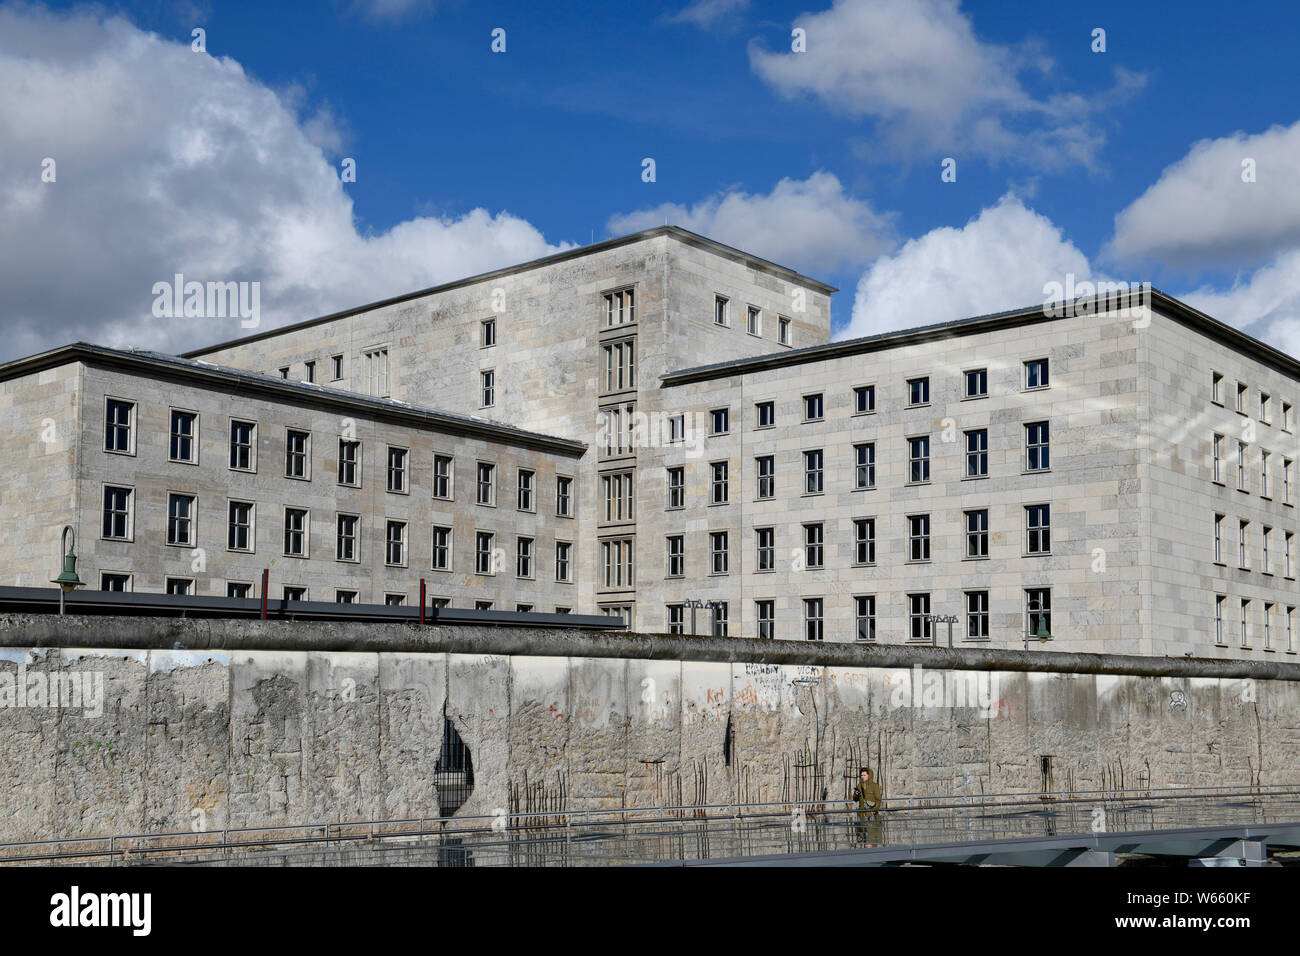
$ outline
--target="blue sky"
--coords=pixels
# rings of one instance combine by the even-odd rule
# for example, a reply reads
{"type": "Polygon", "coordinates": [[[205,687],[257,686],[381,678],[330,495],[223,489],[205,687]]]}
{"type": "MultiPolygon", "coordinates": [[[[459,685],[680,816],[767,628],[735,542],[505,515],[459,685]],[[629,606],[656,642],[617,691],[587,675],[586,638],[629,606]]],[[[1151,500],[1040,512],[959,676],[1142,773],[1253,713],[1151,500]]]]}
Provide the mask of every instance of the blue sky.
{"type": "Polygon", "coordinates": [[[0,176],[22,184],[0,194],[14,252],[0,277],[11,291],[0,318],[10,330],[7,357],[74,338],[181,349],[239,333],[233,329],[161,326],[149,315],[149,286],[179,270],[197,278],[262,280],[266,323],[280,324],[669,220],[796,267],[842,288],[834,301],[837,334],[855,334],[1028,304],[1062,274],[1147,280],[1285,348],[1300,349],[1300,147],[1293,48],[1300,8],[1282,3],[1047,3],[1024,0],[822,0],[811,5],[739,0],[625,4],[472,3],[467,0],[337,0],[325,3],[0,4],[0,176]],[[40,190],[27,182],[46,156],[58,159],[58,181],[40,190]],[[356,159],[356,183],[330,183],[344,157],[356,159]],[[192,28],[206,30],[206,54],[190,50],[192,28]],[[791,53],[793,28],[807,30],[807,51],[791,53]],[[955,158],[957,182],[941,182],[940,163],[955,158]],[[491,52],[492,29],[506,30],[506,52],[491,52]],[[643,158],[655,159],[656,182],[642,182],[643,158]],[[1256,182],[1241,182],[1244,159],[1256,162],[1256,182]],[[1106,52],[1092,51],[1094,28],[1105,29],[1106,52]]]}

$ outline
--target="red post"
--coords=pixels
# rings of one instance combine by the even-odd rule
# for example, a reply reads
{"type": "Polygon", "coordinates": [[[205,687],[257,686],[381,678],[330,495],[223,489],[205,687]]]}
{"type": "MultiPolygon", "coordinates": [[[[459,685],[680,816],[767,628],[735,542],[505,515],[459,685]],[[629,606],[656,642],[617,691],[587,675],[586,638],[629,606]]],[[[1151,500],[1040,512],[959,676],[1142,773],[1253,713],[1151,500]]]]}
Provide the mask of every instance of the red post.
{"type": "Polygon", "coordinates": [[[264,620],[267,618],[267,596],[269,581],[269,568],[263,570],[262,576],[261,599],[261,619],[264,620]]]}
{"type": "Polygon", "coordinates": [[[420,615],[419,620],[421,625],[425,624],[426,585],[425,578],[420,578],[420,592],[419,596],[420,610],[420,615]]]}

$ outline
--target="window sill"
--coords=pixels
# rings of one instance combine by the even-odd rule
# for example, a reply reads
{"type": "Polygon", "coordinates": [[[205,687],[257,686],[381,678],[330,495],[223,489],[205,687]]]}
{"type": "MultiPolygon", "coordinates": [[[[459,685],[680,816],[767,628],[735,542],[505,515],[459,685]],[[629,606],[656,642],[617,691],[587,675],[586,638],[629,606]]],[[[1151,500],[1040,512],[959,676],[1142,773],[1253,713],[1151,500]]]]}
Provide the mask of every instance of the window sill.
{"type": "Polygon", "coordinates": [[[1027,558],[1048,557],[1052,556],[1052,552],[1048,551],[1042,552],[1022,552],[1022,558],[1027,558]]]}
{"type": "Polygon", "coordinates": [[[1051,385],[1037,386],[1026,386],[1022,388],[1022,393],[1042,392],[1051,389],[1051,385]]]}
{"type": "Polygon", "coordinates": [[[756,425],[753,430],[756,431],[773,430],[775,427],[774,423],[773,425],[756,425]]]}
{"type": "Polygon", "coordinates": [[[973,401],[982,399],[986,399],[989,397],[987,393],[980,395],[972,395],[964,396],[960,401],[973,401]]]}
{"type": "Polygon", "coordinates": [[[106,448],[102,451],[106,454],[116,455],[130,457],[136,457],[136,452],[133,450],[129,451],[117,450],[112,450],[106,448]]]}
{"type": "Polygon", "coordinates": [[[1225,488],[1227,487],[1225,482],[1217,479],[1212,479],[1212,483],[1220,487],[1225,488]]]}
{"type": "Polygon", "coordinates": [[[990,476],[986,474],[984,475],[969,475],[965,476],[960,480],[964,481],[987,480],[990,476]]]}
{"type": "Polygon", "coordinates": [[[857,487],[851,490],[855,492],[866,492],[873,491],[877,490],[877,486],[873,485],[857,487]]]}
{"type": "Polygon", "coordinates": [[[914,409],[927,408],[931,407],[931,402],[924,402],[926,403],[910,404],[905,405],[905,409],[914,409]]]}
{"type": "Polygon", "coordinates": [[[1042,474],[1050,474],[1052,470],[1051,468],[1041,468],[1037,469],[1024,469],[1021,473],[1022,476],[1042,474]]]}
{"type": "Polygon", "coordinates": [[[871,409],[873,410],[862,412],[856,411],[852,413],[851,417],[868,417],[877,414],[876,409],[871,409]]]}
{"type": "Polygon", "coordinates": [[[961,560],[970,562],[971,561],[987,561],[992,559],[989,556],[986,555],[982,556],[964,556],[961,560]]]}
{"type": "Polygon", "coordinates": [[[287,475],[282,476],[288,480],[292,480],[305,482],[309,482],[311,481],[310,477],[306,476],[295,476],[285,474],[287,475]]]}

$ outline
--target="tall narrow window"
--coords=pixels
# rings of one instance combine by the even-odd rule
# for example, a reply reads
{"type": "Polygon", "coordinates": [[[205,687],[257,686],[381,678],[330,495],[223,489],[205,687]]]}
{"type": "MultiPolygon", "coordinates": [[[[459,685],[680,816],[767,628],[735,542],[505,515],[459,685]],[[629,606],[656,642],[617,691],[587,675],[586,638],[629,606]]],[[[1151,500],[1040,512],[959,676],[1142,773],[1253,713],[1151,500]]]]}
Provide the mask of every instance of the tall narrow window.
{"type": "Polygon", "coordinates": [[[494,370],[485,370],[480,372],[481,384],[481,406],[485,408],[495,406],[495,374],[494,370]]]}
{"type": "Polygon", "coordinates": [[[909,560],[915,562],[929,561],[931,556],[930,531],[930,516],[926,514],[908,516],[909,560]]]}
{"type": "Polygon", "coordinates": [[[666,577],[682,577],[684,573],[684,556],[685,552],[683,535],[672,535],[666,537],[666,577]]]}
{"type": "Polygon", "coordinates": [[[308,541],[308,513],[305,509],[286,508],[284,526],[284,554],[288,556],[306,557],[308,541]]]}
{"type": "Polygon", "coordinates": [[[568,542],[556,542],[555,574],[557,582],[572,582],[571,564],[572,544],[568,542]]]}
{"type": "Polygon", "coordinates": [[[105,451],[129,453],[134,449],[131,441],[135,407],[134,403],[119,400],[109,399],[106,404],[105,439],[105,451]]]}
{"type": "Polygon", "coordinates": [[[336,551],[336,560],[352,562],[358,560],[358,539],[359,517],[351,514],[339,514],[337,518],[336,551]]]}
{"type": "Polygon", "coordinates": [[[1248,534],[1249,522],[1242,519],[1239,523],[1239,568],[1246,569],[1249,567],[1248,562],[1248,534]]]}
{"type": "Polygon", "coordinates": [[[774,481],[775,459],[772,455],[755,457],[756,467],[756,498],[761,499],[769,499],[774,497],[774,481]]]}
{"type": "Polygon", "coordinates": [[[669,467],[666,471],[667,509],[680,509],[684,507],[684,466],[669,467]]]}
{"type": "Polygon", "coordinates": [[[516,574],[518,578],[528,579],[533,577],[534,538],[521,536],[517,538],[516,545],[517,557],[516,574]]]}
{"type": "Polygon", "coordinates": [[[1050,470],[1050,448],[1049,425],[1048,421],[1025,424],[1026,471],[1050,470]]]}
{"type": "Polygon", "coordinates": [[[824,527],[822,523],[811,523],[803,525],[804,535],[804,546],[805,566],[810,569],[822,568],[824,564],[824,527]]]}
{"type": "Polygon", "coordinates": [[[481,321],[481,347],[486,348],[495,346],[496,342],[496,320],[491,318],[481,321]]]}
{"type": "Polygon", "coordinates": [[[805,494],[823,494],[823,473],[824,457],[822,449],[803,452],[805,471],[805,494]]]}
{"type": "Polygon", "coordinates": [[[824,637],[824,623],[823,618],[824,602],[823,598],[808,598],[803,600],[804,612],[804,621],[805,639],[811,641],[822,641],[824,637]]]}
{"type": "Polygon", "coordinates": [[[130,503],[132,492],[129,488],[105,486],[104,494],[102,537],[109,539],[128,540],[131,534],[130,517],[130,503]]]}
{"type": "Polygon", "coordinates": [[[792,343],[791,336],[791,322],[789,318],[783,317],[778,317],[778,344],[789,347],[792,343]]]}
{"type": "Polygon", "coordinates": [[[253,504],[249,502],[231,501],[228,504],[228,550],[235,551],[252,551],[253,529],[253,504]]]}
{"type": "Polygon", "coordinates": [[[386,564],[392,566],[404,566],[406,562],[406,522],[390,520],[386,522],[386,564]]]}
{"type": "Polygon", "coordinates": [[[876,551],[875,518],[860,518],[853,521],[854,531],[854,563],[860,565],[868,565],[875,564],[876,558],[876,551]]]}
{"type": "Polygon", "coordinates": [[[1215,643],[1219,645],[1226,645],[1224,615],[1225,611],[1226,597],[1222,595],[1216,595],[1215,600],[1215,643]]]}
{"type": "Polygon", "coordinates": [[[775,623],[774,600],[757,600],[755,604],[756,617],[758,630],[757,638],[772,640],[775,636],[775,623]]]}
{"type": "Polygon", "coordinates": [[[1243,491],[1247,490],[1246,475],[1246,465],[1247,447],[1246,443],[1238,441],[1237,465],[1238,479],[1238,489],[1243,491]]]}
{"type": "Polygon", "coordinates": [[[729,302],[724,296],[715,296],[715,325],[722,326],[727,326],[729,323],[728,310],[729,302]]]}
{"type": "Polygon", "coordinates": [[[929,642],[932,638],[931,602],[929,593],[913,593],[907,595],[909,619],[909,640],[915,642],[929,642]]]}
{"type": "Polygon", "coordinates": [[[309,442],[310,436],[308,432],[290,429],[286,434],[286,460],[285,473],[286,477],[305,479],[309,477],[308,467],[309,461],[309,442]]]}
{"type": "Polygon", "coordinates": [[[170,448],[170,460],[180,462],[197,463],[197,447],[196,438],[197,414],[190,412],[171,410],[170,448]]]}
{"type": "Polygon", "coordinates": [[[387,453],[388,458],[387,477],[387,491],[394,493],[407,493],[407,461],[408,453],[407,449],[389,446],[387,453]]]}
{"type": "Polygon", "coordinates": [[[729,564],[728,533],[723,531],[721,532],[710,532],[711,574],[728,574],[729,564]]]}
{"type": "Polygon", "coordinates": [[[1026,636],[1033,638],[1043,635],[1051,636],[1051,589],[1026,589],[1026,636]]]}
{"type": "Polygon", "coordinates": [[[761,336],[761,311],[757,308],[749,307],[747,311],[747,332],[752,335],[761,336]]]}
{"type": "Polygon", "coordinates": [[[494,489],[495,471],[495,465],[488,463],[480,462],[477,466],[477,503],[481,505],[493,505],[495,501],[494,489]]]}
{"type": "Polygon", "coordinates": [[[194,539],[195,496],[178,494],[169,494],[167,544],[172,545],[194,546],[194,539]]]}
{"type": "Polygon", "coordinates": [[[988,434],[987,429],[976,429],[965,432],[966,442],[966,477],[971,478],[988,477],[988,434]]]}
{"type": "Polygon", "coordinates": [[[987,509],[965,511],[966,531],[966,558],[987,558],[989,553],[989,513],[987,509]]]}
{"type": "Polygon", "coordinates": [[[965,591],[966,617],[966,639],[980,641],[989,639],[989,592],[985,590],[965,591]]]}
{"type": "Polygon", "coordinates": [[[600,476],[603,505],[602,520],[606,522],[620,522],[634,520],[633,506],[634,502],[632,470],[613,473],[607,473],[600,476]]]}
{"type": "Polygon", "coordinates": [[[1221,469],[1223,450],[1223,436],[1214,433],[1212,443],[1213,481],[1218,482],[1222,481],[1221,469]]]}
{"type": "Polygon", "coordinates": [[[377,397],[387,397],[389,393],[389,350],[385,348],[378,348],[363,352],[366,366],[368,394],[377,397]]]}
{"type": "Polygon", "coordinates": [[[572,492],[573,480],[571,476],[557,476],[556,483],[556,515],[562,517],[572,517],[572,492]]]}
{"type": "Polygon", "coordinates": [[[519,469],[517,475],[517,507],[519,511],[530,512],[534,510],[534,483],[535,475],[534,471],[526,469],[519,469]]]}
{"type": "Polygon", "coordinates": [[[855,460],[855,488],[859,490],[873,489],[876,484],[875,451],[875,442],[854,444],[855,460]]]}
{"type": "Polygon", "coordinates": [[[1240,604],[1240,612],[1239,625],[1240,641],[1242,647],[1249,647],[1249,630],[1248,625],[1250,609],[1250,603],[1249,599],[1241,599],[1240,604]]]}
{"type": "Polygon", "coordinates": [[[493,558],[495,535],[491,532],[478,531],[475,536],[475,572],[480,575],[490,575],[495,573],[493,558]]]}
{"type": "Polygon", "coordinates": [[[453,460],[451,456],[435,454],[433,460],[432,497],[445,500],[451,500],[453,496],[453,460]]]}
{"type": "Polygon", "coordinates": [[[925,483],[930,481],[930,436],[919,436],[908,439],[910,468],[909,483],[925,483]]]}
{"type": "Polygon", "coordinates": [[[729,503],[729,480],[728,475],[729,463],[725,461],[711,463],[710,467],[711,473],[711,492],[710,503],[715,505],[729,503]]]}
{"type": "Polygon", "coordinates": [[[855,596],[856,637],[857,641],[872,642],[876,641],[876,599],[874,595],[855,596]]]}
{"type": "Polygon", "coordinates": [[[1215,514],[1213,526],[1213,558],[1216,563],[1222,563],[1222,535],[1224,518],[1224,514],[1215,514]]]}
{"type": "Polygon", "coordinates": [[[1031,554],[1046,554],[1051,552],[1050,527],[1050,505],[1033,505],[1025,507],[1027,536],[1026,553],[1031,554]]]}
{"type": "Polygon", "coordinates": [[[755,529],[756,541],[756,547],[757,571],[771,571],[775,569],[774,528],[766,527],[755,529]]]}
{"type": "Polygon", "coordinates": [[[232,420],[230,424],[230,444],[229,467],[234,470],[249,471],[253,470],[255,441],[255,424],[247,421],[232,420]]]}

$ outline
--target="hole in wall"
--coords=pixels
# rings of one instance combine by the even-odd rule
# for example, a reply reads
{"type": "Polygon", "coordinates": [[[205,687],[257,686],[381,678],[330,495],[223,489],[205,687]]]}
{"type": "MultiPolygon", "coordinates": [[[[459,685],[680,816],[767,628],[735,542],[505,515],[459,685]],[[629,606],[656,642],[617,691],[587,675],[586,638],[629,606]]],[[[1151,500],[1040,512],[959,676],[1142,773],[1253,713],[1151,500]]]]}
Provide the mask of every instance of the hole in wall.
{"type": "Polygon", "coordinates": [[[443,737],[439,756],[435,768],[435,784],[438,792],[440,816],[447,817],[454,815],[469,798],[474,788],[472,753],[459,734],[451,720],[444,715],[443,737]]]}

